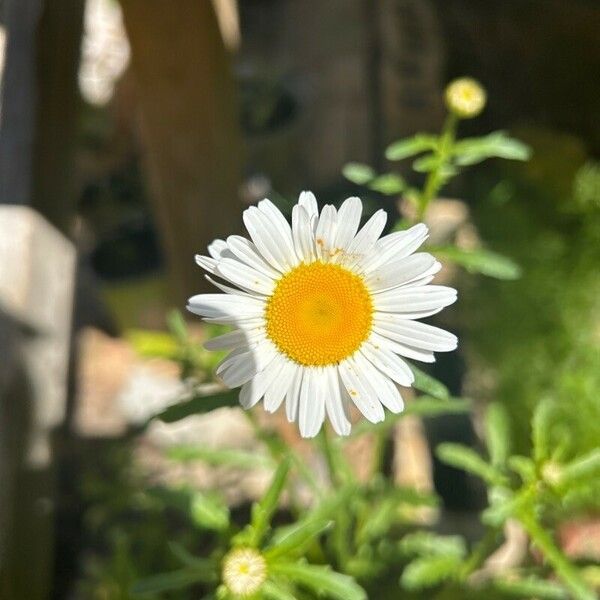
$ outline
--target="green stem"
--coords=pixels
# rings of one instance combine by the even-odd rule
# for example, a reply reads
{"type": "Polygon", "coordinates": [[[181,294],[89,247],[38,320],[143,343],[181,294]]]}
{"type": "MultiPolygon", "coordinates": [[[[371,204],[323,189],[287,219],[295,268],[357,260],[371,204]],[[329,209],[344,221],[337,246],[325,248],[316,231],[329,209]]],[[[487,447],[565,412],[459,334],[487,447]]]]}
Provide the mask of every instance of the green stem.
{"type": "Polygon", "coordinates": [[[557,546],[551,536],[537,521],[534,516],[528,511],[522,511],[518,516],[521,523],[533,542],[539,549],[553,568],[557,575],[571,591],[575,600],[594,600],[596,596],[581,578],[579,573],[576,568],[572,565],[557,546]]]}
{"type": "Polygon", "coordinates": [[[423,218],[431,201],[435,198],[444,182],[442,175],[443,170],[451,156],[451,151],[454,144],[458,119],[454,114],[450,113],[446,119],[440,138],[440,142],[436,151],[437,163],[432,171],[430,171],[425,183],[424,189],[420,196],[419,207],[417,217],[417,221],[422,221],[423,218]]]}

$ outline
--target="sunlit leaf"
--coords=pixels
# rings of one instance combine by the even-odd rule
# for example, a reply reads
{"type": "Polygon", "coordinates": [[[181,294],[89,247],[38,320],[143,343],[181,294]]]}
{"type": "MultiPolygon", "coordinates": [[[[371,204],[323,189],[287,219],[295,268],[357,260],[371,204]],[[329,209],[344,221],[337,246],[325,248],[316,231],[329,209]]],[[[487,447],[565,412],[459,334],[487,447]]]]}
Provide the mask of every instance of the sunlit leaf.
{"type": "Polygon", "coordinates": [[[271,568],[277,574],[283,576],[309,589],[318,597],[327,597],[339,600],[366,600],[367,596],[364,590],[349,576],[332,571],[328,566],[320,566],[298,563],[283,563],[275,562],[271,568]]]}
{"type": "Polygon", "coordinates": [[[454,144],[453,151],[455,158],[455,163],[461,166],[472,165],[493,157],[523,161],[528,160],[531,154],[531,150],[526,144],[508,136],[505,132],[499,131],[482,137],[474,138],[467,138],[459,141],[454,144]]]}
{"type": "Polygon", "coordinates": [[[511,280],[518,279],[521,275],[521,269],[512,259],[491,251],[482,249],[473,249],[469,250],[458,248],[454,246],[437,246],[426,248],[433,254],[439,258],[444,259],[457,264],[465,268],[468,272],[481,274],[498,279],[505,280],[511,280]]]}
{"type": "Polygon", "coordinates": [[[500,592],[514,596],[518,598],[536,598],[540,600],[566,600],[570,597],[568,592],[562,585],[557,582],[531,576],[523,579],[510,578],[502,579],[496,579],[493,586],[500,592]]]}
{"type": "Polygon", "coordinates": [[[358,185],[363,185],[369,182],[376,177],[375,171],[369,166],[365,164],[356,162],[346,163],[342,170],[343,176],[350,181],[358,185]]]}
{"type": "Polygon", "coordinates": [[[333,525],[333,521],[320,521],[309,518],[281,529],[275,532],[274,536],[265,552],[267,557],[272,558],[291,553],[296,551],[301,548],[307,543],[312,543],[322,533],[328,529],[333,525]]]}
{"type": "Polygon", "coordinates": [[[419,558],[413,561],[406,566],[401,577],[401,583],[403,587],[409,590],[420,590],[436,586],[445,581],[453,578],[458,569],[460,562],[455,556],[435,556],[419,558]]]}
{"type": "Polygon", "coordinates": [[[429,556],[453,556],[460,559],[466,556],[467,551],[466,544],[463,538],[459,536],[443,536],[425,531],[418,531],[404,536],[399,544],[399,549],[406,555],[429,556]]]}
{"type": "Polygon", "coordinates": [[[396,195],[403,191],[406,187],[406,183],[403,178],[396,174],[392,173],[381,175],[372,180],[368,185],[368,188],[386,195],[396,195]]]}
{"type": "Polygon", "coordinates": [[[492,466],[484,461],[479,454],[472,449],[462,445],[453,443],[441,443],[436,449],[436,454],[441,461],[456,468],[464,470],[483,479],[483,480],[492,485],[501,485],[505,483],[505,479],[503,475],[492,466]]]}
{"type": "Polygon", "coordinates": [[[441,382],[414,365],[411,362],[409,365],[415,378],[412,387],[428,395],[441,400],[448,400],[450,396],[448,388],[441,382]]]}
{"type": "Polygon", "coordinates": [[[211,496],[205,493],[195,493],[191,500],[190,508],[190,512],[192,519],[199,527],[219,531],[224,531],[228,529],[230,521],[230,517],[229,510],[226,504],[216,496],[211,496]]]}
{"type": "Polygon", "coordinates": [[[508,414],[504,406],[498,403],[491,403],[487,409],[485,422],[486,428],[486,438],[487,446],[491,461],[493,466],[501,466],[505,464],[509,456],[510,450],[510,426],[508,414]]]}
{"type": "Polygon", "coordinates": [[[391,144],[385,151],[385,155],[388,160],[401,160],[405,158],[413,156],[422,152],[435,149],[437,147],[438,139],[436,136],[424,134],[418,134],[412,137],[399,140],[391,144]]]}

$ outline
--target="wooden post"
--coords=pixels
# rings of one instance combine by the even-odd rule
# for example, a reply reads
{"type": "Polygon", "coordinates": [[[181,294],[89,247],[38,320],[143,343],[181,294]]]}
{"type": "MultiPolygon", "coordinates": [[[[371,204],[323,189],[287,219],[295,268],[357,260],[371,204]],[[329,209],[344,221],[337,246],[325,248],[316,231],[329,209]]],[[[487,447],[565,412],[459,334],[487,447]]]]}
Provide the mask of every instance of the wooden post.
{"type": "Polygon", "coordinates": [[[237,199],[240,180],[240,134],[238,128],[238,112],[229,58],[225,49],[211,3],[207,0],[123,0],[121,4],[132,53],[132,67],[141,115],[143,149],[155,211],[166,252],[176,303],[181,305],[204,285],[202,275],[194,263],[194,254],[205,252],[206,245],[216,237],[226,235],[241,224],[241,207],[237,199]]]}

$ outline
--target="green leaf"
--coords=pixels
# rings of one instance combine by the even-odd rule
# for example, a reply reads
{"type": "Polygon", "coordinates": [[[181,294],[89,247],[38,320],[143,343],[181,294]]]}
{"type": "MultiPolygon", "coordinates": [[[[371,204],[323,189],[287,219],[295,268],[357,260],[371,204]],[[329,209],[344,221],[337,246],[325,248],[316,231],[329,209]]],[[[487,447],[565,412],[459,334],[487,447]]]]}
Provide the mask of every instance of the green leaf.
{"type": "Polygon", "coordinates": [[[423,371],[411,363],[409,365],[415,378],[412,387],[428,395],[441,400],[447,400],[451,397],[448,388],[441,382],[423,371]]]}
{"type": "Polygon", "coordinates": [[[551,457],[552,449],[552,444],[550,439],[551,427],[553,421],[555,417],[556,407],[555,402],[549,399],[544,399],[538,403],[535,409],[532,420],[532,437],[533,453],[535,461],[539,463],[551,457]]]}
{"type": "Polygon", "coordinates": [[[265,554],[270,559],[286,554],[292,553],[302,548],[305,544],[314,542],[318,537],[322,533],[328,529],[333,525],[333,521],[320,521],[309,518],[284,528],[280,528],[275,534],[269,545],[266,549],[265,554]]]}
{"type": "Polygon", "coordinates": [[[465,557],[467,553],[467,549],[464,539],[458,535],[450,536],[442,536],[426,531],[419,531],[405,535],[399,543],[399,548],[403,554],[407,555],[430,556],[452,556],[461,559],[465,557]]]}
{"type": "Polygon", "coordinates": [[[365,164],[356,162],[346,163],[342,170],[343,176],[350,181],[358,185],[363,185],[369,182],[376,177],[375,171],[369,166],[365,164]]]}
{"type": "Polygon", "coordinates": [[[188,552],[182,545],[177,542],[168,542],[168,547],[171,552],[179,561],[184,566],[192,568],[199,564],[202,565],[204,559],[199,559],[188,552]]]}
{"type": "Polygon", "coordinates": [[[272,600],[297,600],[297,598],[280,583],[270,580],[266,580],[260,588],[261,597],[272,600]]]}
{"type": "Polygon", "coordinates": [[[429,557],[419,558],[406,565],[401,577],[401,583],[404,588],[410,590],[420,590],[436,586],[445,581],[453,578],[457,571],[460,565],[460,561],[454,556],[433,556],[429,557]]]}
{"type": "Polygon", "coordinates": [[[251,544],[255,546],[259,545],[267,530],[273,515],[277,509],[280,497],[283,491],[286,482],[290,467],[290,460],[287,456],[279,465],[274,475],[270,485],[262,499],[253,505],[251,523],[251,544]]]}
{"type": "Polygon", "coordinates": [[[254,469],[259,467],[264,468],[274,468],[274,462],[271,458],[263,454],[246,452],[239,450],[223,448],[219,449],[204,448],[192,446],[179,446],[167,449],[167,455],[170,459],[185,462],[199,460],[215,466],[225,465],[240,468],[254,469]]]}
{"type": "Polygon", "coordinates": [[[444,259],[457,264],[465,268],[469,273],[478,273],[501,280],[513,280],[518,279],[521,275],[521,269],[512,259],[488,250],[480,249],[465,250],[454,246],[439,246],[437,247],[428,247],[429,251],[439,258],[444,259]]]}
{"type": "Polygon", "coordinates": [[[549,580],[540,579],[536,577],[529,577],[522,579],[496,579],[493,586],[500,592],[522,598],[535,598],[541,600],[568,600],[569,595],[566,589],[559,583],[549,580]]]}
{"type": "Polygon", "coordinates": [[[428,396],[420,396],[415,400],[408,403],[402,415],[415,415],[423,417],[433,417],[446,414],[460,414],[469,412],[472,407],[471,403],[468,399],[452,398],[446,400],[442,400],[428,396]]]}
{"type": "Polygon", "coordinates": [[[155,417],[166,423],[172,423],[180,420],[192,415],[205,413],[219,408],[239,406],[239,390],[230,390],[216,394],[202,396],[196,395],[179,403],[169,407],[155,417]]]}
{"type": "Polygon", "coordinates": [[[324,596],[340,600],[366,600],[367,596],[365,591],[349,576],[332,571],[329,566],[320,566],[298,563],[282,563],[276,562],[271,565],[271,569],[277,574],[286,578],[311,590],[317,596],[324,596]]]}
{"type": "Polygon", "coordinates": [[[392,173],[389,173],[378,176],[368,184],[368,188],[386,195],[396,195],[403,191],[406,187],[406,183],[403,178],[396,174],[392,173]]]}
{"type": "Polygon", "coordinates": [[[413,162],[412,167],[416,172],[422,173],[426,173],[430,172],[434,170],[440,166],[440,159],[437,155],[433,154],[429,154],[424,156],[417,159],[413,162]]]}
{"type": "Polygon", "coordinates": [[[166,573],[159,574],[142,579],[136,582],[132,588],[132,593],[138,595],[152,593],[156,594],[168,591],[182,589],[199,582],[214,581],[217,570],[215,565],[210,561],[205,561],[201,568],[200,563],[192,568],[186,568],[166,573]]]}
{"type": "Polygon", "coordinates": [[[185,342],[189,339],[189,335],[186,323],[181,311],[174,309],[169,312],[167,316],[167,325],[170,331],[177,340],[181,343],[185,342]]]}
{"type": "Polygon", "coordinates": [[[416,155],[422,152],[436,149],[439,140],[436,136],[424,134],[418,134],[412,137],[399,140],[393,143],[386,149],[385,153],[386,159],[394,161],[399,160],[416,155]]]}
{"type": "Polygon", "coordinates": [[[524,483],[533,481],[536,477],[536,466],[533,460],[528,457],[519,455],[514,455],[509,457],[508,461],[508,465],[511,470],[518,474],[521,479],[524,483]]]}
{"type": "Polygon", "coordinates": [[[208,495],[203,493],[195,493],[191,501],[190,510],[191,517],[195,524],[202,528],[218,531],[224,531],[228,529],[230,524],[230,516],[229,509],[225,503],[217,497],[208,495]]]}
{"type": "Polygon", "coordinates": [[[510,452],[510,427],[508,414],[504,406],[498,403],[491,403],[487,409],[485,422],[486,428],[486,436],[487,446],[491,461],[494,466],[503,466],[508,459],[510,452]]]}
{"type": "Polygon", "coordinates": [[[498,131],[483,137],[473,138],[466,138],[455,143],[453,149],[456,164],[462,166],[472,165],[494,157],[523,161],[528,160],[531,154],[530,148],[525,144],[513,138],[511,138],[504,132],[498,131]]]}
{"type": "Polygon", "coordinates": [[[600,476],[600,449],[595,449],[590,452],[574,460],[563,467],[560,473],[559,481],[561,486],[567,486],[579,481],[586,479],[591,481],[600,476]]]}
{"type": "Polygon", "coordinates": [[[479,454],[472,449],[462,445],[453,443],[442,443],[436,447],[436,454],[441,461],[451,466],[464,470],[481,478],[491,485],[502,485],[506,483],[504,476],[492,466],[484,461],[479,454]]]}

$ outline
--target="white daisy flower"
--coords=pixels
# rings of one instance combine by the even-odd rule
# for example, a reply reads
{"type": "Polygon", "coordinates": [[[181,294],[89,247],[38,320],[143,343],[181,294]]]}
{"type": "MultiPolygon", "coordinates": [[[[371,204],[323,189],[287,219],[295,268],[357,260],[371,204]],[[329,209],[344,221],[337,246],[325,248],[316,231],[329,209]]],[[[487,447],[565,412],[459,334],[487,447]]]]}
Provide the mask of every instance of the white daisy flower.
{"type": "Polygon", "coordinates": [[[336,433],[347,436],[351,428],[349,408],[352,402],[368,420],[374,423],[384,420],[384,407],[394,413],[402,412],[404,404],[397,385],[409,387],[414,381],[413,373],[402,357],[433,363],[435,351],[451,351],[457,347],[456,335],[416,320],[435,314],[456,300],[455,289],[429,284],[442,266],[430,253],[414,253],[429,235],[424,223],[380,237],[386,223],[386,213],[380,209],[359,229],[363,205],[358,197],[347,198],[338,210],[328,204],[319,212],[314,194],[304,191],[292,212],[292,227],[271,201],[264,200],[244,212],[243,219],[252,241],[237,235],[213,242],[208,249],[210,256],[196,256],[197,263],[208,272],[232,285],[227,285],[206,276],[224,294],[201,294],[190,298],[188,309],[209,322],[234,325],[234,330],[207,342],[205,348],[233,350],[217,367],[217,374],[229,388],[241,386],[240,403],[247,410],[262,399],[266,411],[275,412],[284,402],[288,421],[298,423],[302,437],[314,437],[319,431],[327,414],[336,433]]]}

